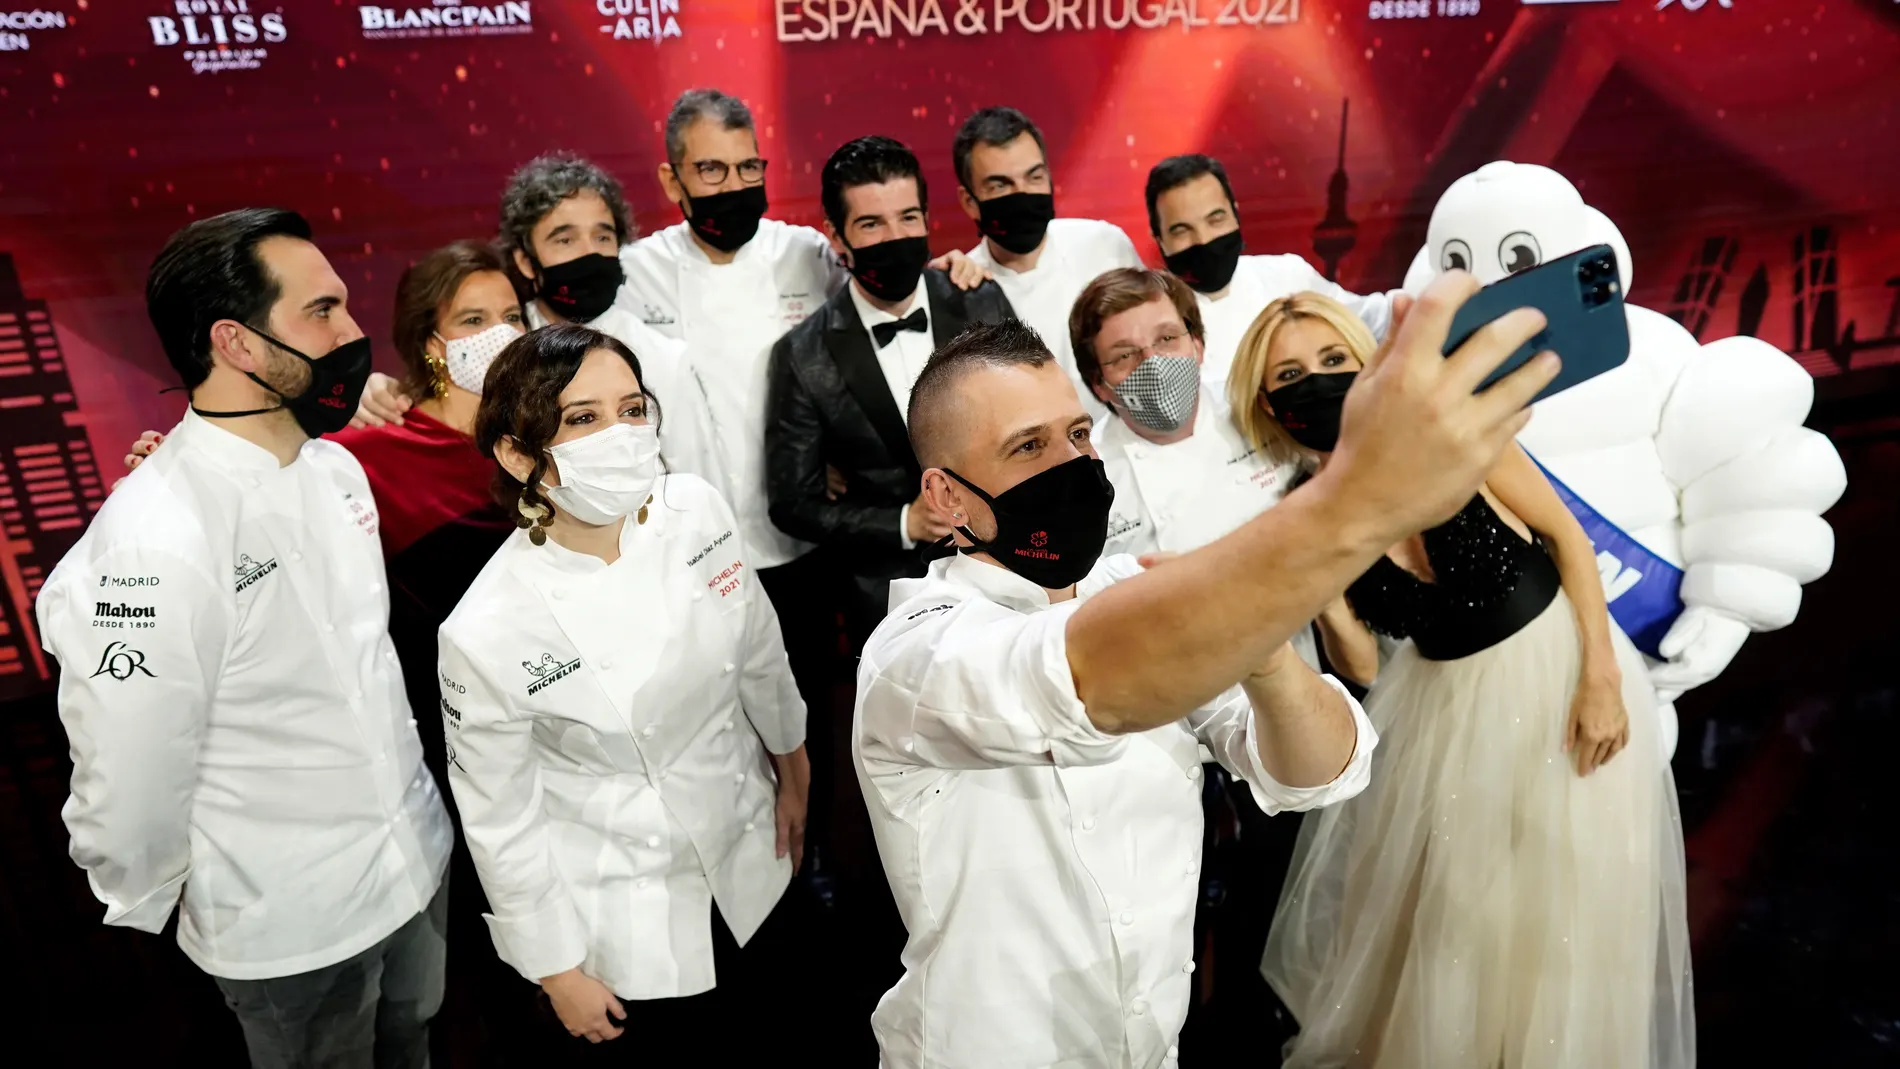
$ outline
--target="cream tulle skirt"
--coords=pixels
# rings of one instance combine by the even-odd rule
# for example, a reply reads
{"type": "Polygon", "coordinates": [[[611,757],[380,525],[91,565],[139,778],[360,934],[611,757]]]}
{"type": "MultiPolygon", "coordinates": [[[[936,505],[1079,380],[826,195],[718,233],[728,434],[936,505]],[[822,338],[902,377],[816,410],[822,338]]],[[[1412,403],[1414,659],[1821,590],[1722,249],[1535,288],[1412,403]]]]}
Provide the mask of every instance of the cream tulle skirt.
{"type": "Polygon", "coordinates": [[[1407,642],[1383,669],[1366,707],[1381,737],[1369,787],[1355,800],[1308,814],[1274,921],[1262,970],[1303,1027],[1287,1049],[1288,1069],[1687,1069],[1694,1064],[1694,1033],[1681,826],[1671,772],[1659,755],[1657,714],[1642,659],[1620,632],[1614,634],[1631,728],[1630,744],[1607,765],[1581,779],[1561,742],[1580,665],[1579,642],[1570,603],[1561,594],[1539,618],[1502,644],[1455,662],[1428,662],[1407,642]]]}

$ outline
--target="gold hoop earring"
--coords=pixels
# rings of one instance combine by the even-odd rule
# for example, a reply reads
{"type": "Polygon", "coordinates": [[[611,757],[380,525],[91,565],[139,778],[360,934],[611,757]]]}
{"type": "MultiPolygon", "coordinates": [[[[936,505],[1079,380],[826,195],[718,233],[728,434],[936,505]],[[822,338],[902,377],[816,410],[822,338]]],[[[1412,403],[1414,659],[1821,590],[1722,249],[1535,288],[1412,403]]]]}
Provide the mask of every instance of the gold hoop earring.
{"type": "Polygon", "coordinates": [[[525,490],[517,503],[518,514],[515,521],[517,528],[527,530],[530,542],[536,546],[544,545],[547,537],[546,530],[552,524],[552,510],[548,506],[531,502],[528,494],[525,490]]]}

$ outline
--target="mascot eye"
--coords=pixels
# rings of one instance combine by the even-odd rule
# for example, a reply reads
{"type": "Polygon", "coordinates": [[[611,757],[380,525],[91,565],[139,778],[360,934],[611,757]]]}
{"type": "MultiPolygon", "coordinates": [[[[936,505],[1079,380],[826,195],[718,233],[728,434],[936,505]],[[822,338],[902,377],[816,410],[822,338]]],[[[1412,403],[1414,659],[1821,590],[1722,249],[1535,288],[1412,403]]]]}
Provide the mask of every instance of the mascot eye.
{"type": "Polygon", "coordinates": [[[1541,249],[1535,237],[1526,232],[1513,232],[1504,238],[1498,249],[1499,264],[1507,271],[1514,274],[1534,267],[1542,262],[1541,249]]]}
{"type": "Polygon", "coordinates": [[[1445,244],[1441,253],[1440,264],[1440,271],[1460,270],[1470,271],[1472,267],[1471,251],[1467,243],[1458,239],[1450,239],[1445,244]]]}

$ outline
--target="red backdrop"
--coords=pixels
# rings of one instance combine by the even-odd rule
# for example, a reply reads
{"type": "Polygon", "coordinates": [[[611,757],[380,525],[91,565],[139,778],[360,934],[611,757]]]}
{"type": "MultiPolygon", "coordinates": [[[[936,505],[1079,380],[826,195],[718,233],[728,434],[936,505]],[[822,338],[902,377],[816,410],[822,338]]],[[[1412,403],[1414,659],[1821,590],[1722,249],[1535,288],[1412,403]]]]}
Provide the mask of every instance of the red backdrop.
{"type": "Polygon", "coordinates": [[[1356,241],[1338,267],[1341,282],[1362,290],[1396,285],[1420,242],[1432,204],[1451,179],[1497,157],[1558,167],[1621,226],[1633,250],[1636,302],[1679,314],[1706,341],[1744,329],[1795,353],[1817,375],[1840,379],[1900,358],[1900,129],[1900,4],[1887,0],[1600,0],[1568,3],[1479,0],[541,0],[505,3],[411,0],[375,6],[324,0],[0,0],[0,248],[18,271],[0,276],[0,698],[43,684],[25,613],[39,581],[84,525],[130,436],[173,423],[182,405],[142,311],[143,274],[166,235],[193,218],[260,202],[302,210],[349,286],[359,322],[384,335],[394,279],[415,254],[454,238],[491,235],[498,189],[511,168],[547,148],[577,149],[621,175],[645,229],[677,220],[654,181],[664,109],[682,88],[712,84],[747,98],[759,119],[774,216],[816,222],[818,165],[845,138],[878,131],[910,143],[926,161],[939,249],[972,245],[975,232],[956,208],[948,148],[956,122],[980,105],[1014,103],[1039,122],[1048,138],[1061,214],[1113,219],[1154,259],[1140,194],[1147,167],[1167,154],[1207,150],[1229,165],[1250,250],[1308,254],[1340,155],[1342,104],[1352,101],[1342,156],[1356,241]]]}

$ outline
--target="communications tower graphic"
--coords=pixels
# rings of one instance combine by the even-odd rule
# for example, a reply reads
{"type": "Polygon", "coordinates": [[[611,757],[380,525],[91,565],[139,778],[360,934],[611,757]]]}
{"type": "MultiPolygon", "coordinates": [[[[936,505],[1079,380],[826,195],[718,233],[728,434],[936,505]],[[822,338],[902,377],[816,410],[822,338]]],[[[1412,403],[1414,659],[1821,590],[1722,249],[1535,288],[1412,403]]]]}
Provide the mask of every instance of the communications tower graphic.
{"type": "Polygon", "coordinates": [[[1349,182],[1345,168],[1345,154],[1349,112],[1349,99],[1342,101],[1342,115],[1336,168],[1329,181],[1327,214],[1314,230],[1313,246],[1324,265],[1324,278],[1337,282],[1338,263],[1356,244],[1357,224],[1348,217],[1346,207],[1349,182]]]}
{"type": "Polygon", "coordinates": [[[77,540],[104,498],[104,491],[46,302],[25,297],[11,254],[0,253],[0,702],[20,698],[52,685],[54,665],[41,649],[33,612],[33,603],[48,573],[77,540]]]}

